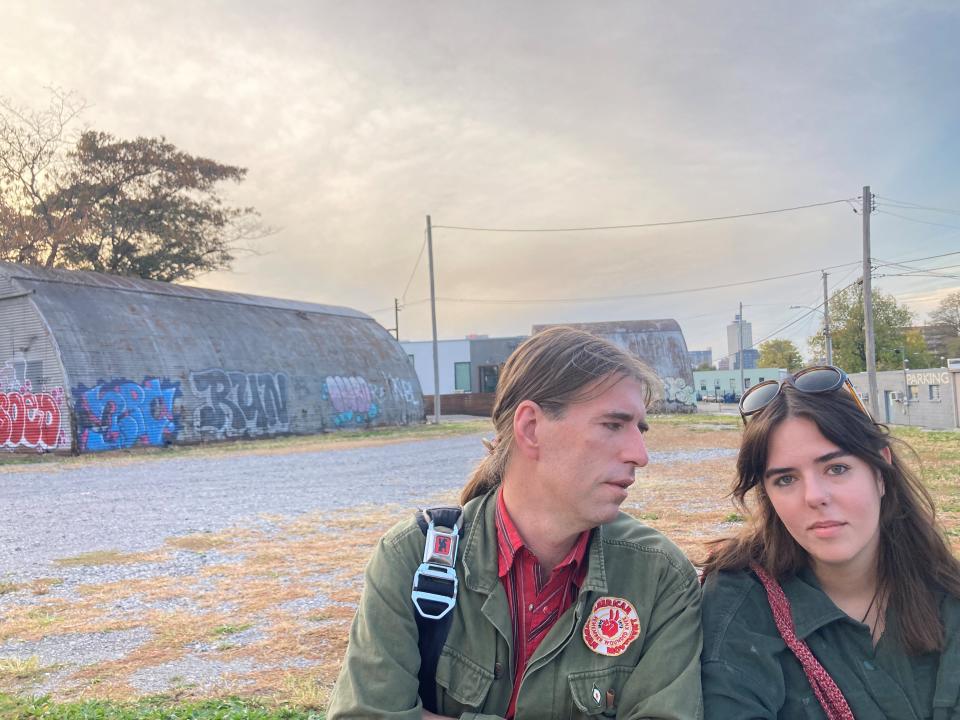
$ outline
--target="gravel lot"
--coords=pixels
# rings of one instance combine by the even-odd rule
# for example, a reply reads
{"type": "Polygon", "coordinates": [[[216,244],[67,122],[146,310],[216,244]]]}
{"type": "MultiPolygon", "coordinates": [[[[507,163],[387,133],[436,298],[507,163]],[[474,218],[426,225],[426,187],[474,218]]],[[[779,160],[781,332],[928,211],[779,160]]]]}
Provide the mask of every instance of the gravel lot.
{"type": "MultiPolygon", "coordinates": [[[[208,612],[197,604],[219,581],[204,574],[204,569],[230,566],[243,558],[213,548],[190,552],[164,545],[170,537],[242,527],[274,538],[285,519],[316,512],[333,514],[350,507],[399,505],[411,509],[440,495],[456,492],[484,451],[479,435],[409,441],[386,445],[260,454],[245,452],[198,456],[119,456],[96,463],[6,467],[0,474],[0,510],[7,521],[0,526],[0,583],[52,582],[42,594],[23,589],[0,594],[0,619],[26,607],[55,617],[59,603],[83,603],[83,588],[155,578],[182,578],[195,589],[194,596],[159,599],[122,594],[98,606],[118,621],[147,617],[151,613],[170,616],[208,612]],[[147,552],[165,549],[140,561],[62,566],[54,561],[96,551],[147,552]]],[[[86,691],[73,672],[134,653],[156,635],[148,626],[104,632],[74,631],[25,640],[13,636],[0,643],[0,658],[35,658],[46,670],[20,689],[31,694],[86,691]]],[[[223,656],[220,640],[208,635],[206,641],[189,643],[183,656],[157,663],[147,662],[126,679],[133,692],[146,694],[190,688],[193,693],[243,692],[247,681],[235,679],[256,670],[305,668],[309,674],[315,662],[293,656],[269,663],[223,656]]],[[[299,618],[344,605],[326,590],[344,581],[320,575],[299,580],[314,583],[311,595],[278,604],[276,610],[299,618]]],[[[651,453],[651,464],[665,466],[730,457],[734,449],[699,449],[651,453]]],[[[250,624],[230,630],[227,645],[239,648],[260,642],[270,617],[262,614],[249,618],[250,624]]],[[[230,616],[236,606],[230,599],[220,599],[218,610],[230,616]]]]}
{"type": "Polygon", "coordinates": [[[286,454],[159,458],[155,456],[115,465],[104,463],[84,467],[28,466],[0,473],[0,516],[8,520],[0,526],[0,576],[17,582],[52,574],[51,560],[98,550],[143,551],[158,547],[170,536],[219,530],[264,514],[294,515],[317,510],[335,511],[350,505],[405,503],[414,508],[419,500],[458,488],[484,451],[477,435],[367,447],[286,454]]]}
{"type": "MultiPolygon", "coordinates": [[[[65,576],[72,571],[50,565],[53,560],[99,550],[134,552],[155,549],[171,536],[220,530],[241,522],[254,527],[260,514],[292,516],[318,510],[334,512],[347,506],[398,503],[413,506],[438,494],[457,490],[484,452],[479,434],[368,447],[284,454],[162,458],[152,457],[115,464],[99,463],[86,467],[26,466],[0,473],[0,516],[8,520],[0,525],[0,578],[21,583],[36,577],[65,576]]],[[[651,464],[729,456],[730,450],[699,450],[688,452],[651,454],[651,464]]],[[[91,567],[74,569],[89,575],[91,567]]]]}

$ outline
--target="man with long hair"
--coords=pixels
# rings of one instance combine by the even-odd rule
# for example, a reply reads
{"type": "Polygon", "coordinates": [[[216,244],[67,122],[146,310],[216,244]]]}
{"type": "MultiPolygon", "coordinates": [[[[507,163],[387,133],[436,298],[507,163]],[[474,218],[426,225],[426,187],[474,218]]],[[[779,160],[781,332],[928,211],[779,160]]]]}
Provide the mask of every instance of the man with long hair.
{"type": "MultiPolygon", "coordinates": [[[[424,554],[424,533],[414,520],[400,523],[381,539],[366,570],[364,594],[350,633],[349,645],[327,716],[332,720],[349,717],[432,718],[564,718],[590,715],[687,720],[702,716],[699,665],[701,644],[699,583],[692,565],[668,539],[620,511],[637,468],[646,465],[646,412],[659,383],[640,360],[605,340],[570,328],[552,328],[530,338],[508,359],[500,377],[493,414],[496,437],[462,492],[463,526],[455,564],[456,595],[436,669],[423,683],[421,642],[410,585],[424,554]]],[[[435,546],[446,553],[449,544],[435,546]]]]}

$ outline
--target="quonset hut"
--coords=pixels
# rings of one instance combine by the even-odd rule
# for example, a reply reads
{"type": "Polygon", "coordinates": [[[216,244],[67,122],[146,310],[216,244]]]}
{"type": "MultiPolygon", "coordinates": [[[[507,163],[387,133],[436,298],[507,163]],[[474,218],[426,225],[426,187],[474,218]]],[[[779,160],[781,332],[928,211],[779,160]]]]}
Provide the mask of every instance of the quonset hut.
{"type": "MultiPolygon", "coordinates": [[[[658,409],[666,412],[691,413],[697,410],[692,370],[683,333],[678,323],[672,319],[623,321],[563,324],[567,326],[586,331],[610,341],[637,356],[653,369],[664,385],[663,397],[658,409]]],[[[553,325],[534,325],[532,332],[536,333],[553,325]]]]}
{"type": "Polygon", "coordinates": [[[334,429],[417,423],[424,419],[422,393],[412,363],[392,336],[368,315],[348,308],[245,295],[90,272],[52,270],[0,262],[0,449],[91,452],[140,446],[188,443],[229,438],[318,433],[334,429]]]}

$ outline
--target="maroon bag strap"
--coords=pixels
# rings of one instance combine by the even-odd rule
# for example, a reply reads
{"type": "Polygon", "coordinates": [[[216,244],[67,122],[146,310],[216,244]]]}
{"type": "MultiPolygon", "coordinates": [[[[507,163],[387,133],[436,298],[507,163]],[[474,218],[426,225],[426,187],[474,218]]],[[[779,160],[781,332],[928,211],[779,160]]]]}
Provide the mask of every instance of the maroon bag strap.
{"type": "Polygon", "coordinates": [[[783,640],[799,661],[818,700],[829,720],[855,720],[853,713],[838,686],[816,658],[804,641],[797,637],[792,619],[790,603],[778,582],[756,563],[752,563],[750,567],[765,587],[773,616],[778,630],[783,640]]]}

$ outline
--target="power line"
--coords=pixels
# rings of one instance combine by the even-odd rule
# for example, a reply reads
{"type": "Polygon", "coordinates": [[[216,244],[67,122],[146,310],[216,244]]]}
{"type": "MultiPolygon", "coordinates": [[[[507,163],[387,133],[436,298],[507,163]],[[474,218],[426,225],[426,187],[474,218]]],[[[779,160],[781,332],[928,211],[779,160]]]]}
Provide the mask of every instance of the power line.
{"type": "MultiPolygon", "coordinates": [[[[732,287],[759,283],[818,273],[822,271],[860,265],[860,260],[827,267],[785,275],[737,282],[719,285],[651,293],[613,296],[601,296],[570,298],[556,298],[504,299],[451,298],[441,297],[437,298],[438,302],[449,302],[467,304],[541,304],[579,302],[596,302],[664,296],[732,287]]],[[[960,255],[959,251],[904,260],[904,262],[917,262],[951,256],[960,255]]],[[[429,298],[422,298],[404,303],[405,307],[429,302],[429,298]]],[[[883,261],[879,264],[874,265],[874,269],[899,265],[899,263],[883,261]]],[[[856,267],[852,267],[834,287],[835,288],[845,281],[850,274],[856,271],[856,267]]],[[[368,312],[371,314],[394,309],[390,306],[368,312]]]]}
{"type": "MultiPolygon", "coordinates": [[[[901,260],[903,263],[918,262],[925,260],[936,259],[956,255],[960,255],[960,251],[954,251],[952,252],[944,253],[931,256],[901,260]]],[[[889,263],[875,266],[875,268],[885,267],[890,264],[897,264],[897,263],[889,263]]]]}
{"type": "Polygon", "coordinates": [[[777,209],[701,218],[619,225],[579,227],[549,228],[499,228],[441,225],[433,225],[433,229],[442,229],[477,232],[512,232],[516,233],[601,231],[658,227],[728,220],[789,212],[849,202],[849,198],[777,209]]]}
{"type": "Polygon", "coordinates": [[[960,226],[946,224],[922,220],[903,215],[886,210],[878,209],[875,212],[896,217],[905,220],[916,223],[940,227],[950,228],[956,230],[960,230],[960,226]]]}
{"type": "MultiPolygon", "coordinates": [[[[597,302],[656,297],[666,296],[728,288],[802,276],[815,273],[820,273],[821,269],[793,273],[751,280],[728,283],[710,286],[647,293],[606,296],[559,298],[503,299],[475,298],[449,298],[445,297],[437,298],[438,301],[459,303],[480,304],[539,304],[585,302],[597,302]]],[[[828,267],[823,269],[832,269],[859,264],[860,260],[828,267]]]]}
{"type": "Polygon", "coordinates": [[[925,210],[950,214],[960,215],[960,210],[933,207],[902,200],[898,200],[874,194],[874,197],[902,207],[912,209],[925,210]]]}
{"type": "Polygon", "coordinates": [[[425,235],[424,241],[419,252],[416,262],[401,296],[401,299],[405,302],[407,292],[418,268],[427,244],[427,240],[425,235]]]}

